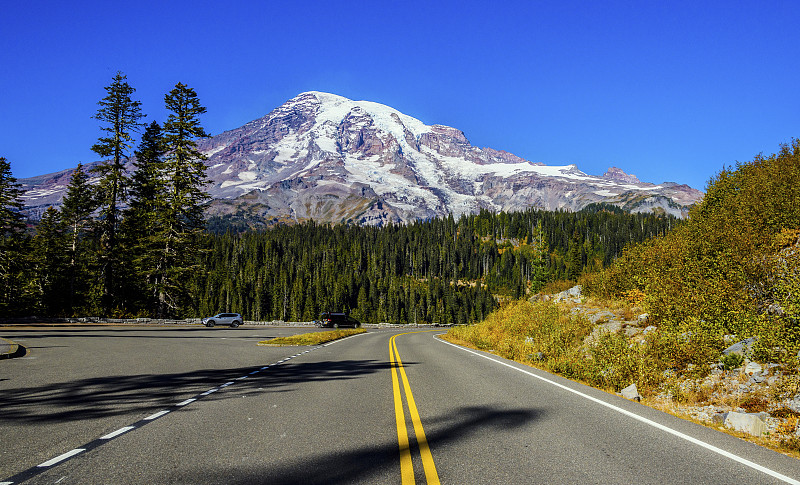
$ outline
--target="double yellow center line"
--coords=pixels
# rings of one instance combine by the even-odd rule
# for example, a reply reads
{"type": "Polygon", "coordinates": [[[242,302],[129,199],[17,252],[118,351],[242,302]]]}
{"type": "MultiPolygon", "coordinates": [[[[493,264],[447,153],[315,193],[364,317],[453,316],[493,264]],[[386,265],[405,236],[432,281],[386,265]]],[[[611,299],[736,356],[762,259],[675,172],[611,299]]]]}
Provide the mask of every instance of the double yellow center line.
{"type": "Polygon", "coordinates": [[[389,341],[390,353],[390,358],[395,411],[400,457],[402,485],[415,484],[414,474],[405,415],[399,380],[402,379],[403,387],[417,442],[426,479],[428,485],[439,485],[440,483],[436,469],[407,377],[395,341],[398,336],[419,332],[408,332],[392,336],[389,341]]]}

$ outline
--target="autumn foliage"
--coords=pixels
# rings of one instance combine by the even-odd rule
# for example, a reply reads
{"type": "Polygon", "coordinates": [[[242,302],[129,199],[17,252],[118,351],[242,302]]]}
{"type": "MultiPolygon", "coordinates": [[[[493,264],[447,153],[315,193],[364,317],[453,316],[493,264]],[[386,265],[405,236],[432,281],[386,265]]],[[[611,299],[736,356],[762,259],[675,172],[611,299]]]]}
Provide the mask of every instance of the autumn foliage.
{"type": "Polygon", "coordinates": [[[586,291],[597,296],[614,299],[637,293],[661,332],[691,332],[711,347],[724,348],[724,335],[734,335],[738,338],[760,337],[755,351],[761,359],[788,363],[795,362],[800,345],[800,170],[800,140],[783,145],[778,153],[766,157],[759,155],[752,161],[724,169],[709,182],[705,199],[691,211],[688,221],[666,235],[629,248],[614,264],[601,272],[586,276],[583,282],[586,291]]]}

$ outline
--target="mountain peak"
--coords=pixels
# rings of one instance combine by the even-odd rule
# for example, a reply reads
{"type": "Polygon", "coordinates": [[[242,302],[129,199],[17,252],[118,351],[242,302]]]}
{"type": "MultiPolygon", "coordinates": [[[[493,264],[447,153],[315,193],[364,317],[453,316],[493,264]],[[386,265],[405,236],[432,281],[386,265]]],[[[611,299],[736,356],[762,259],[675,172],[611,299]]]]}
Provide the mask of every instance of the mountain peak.
{"type": "MultiPolygon", "coordinates": [[[[515,211],[529,208],[579,210],[590,203],[603,202],[629,207],[632,200],[648,202],[633,210],[661,210],[678,216],[703,194],[688,187],[647,184],[613,166],[603,177],[588,176],[575,165],[551,166],[531,162],[505,151],[472,146],[461,130],[440,124],[428,125],[389,106],[369,101],[356,101],[330,93],[308,91],[297,95],[263,117],[198,143],[198,147],[208,158],[209,192],[213,199],[208,214],[238,214],[270,220],[307,220],[372,224],[409,221],[452,214],[458,216],[486,209],[493,211],[515,211]]],[[[23,180],[25,206],[42,209],[48,205],[59,204],[65,190],[63,178],[38,178],[23,180]]]]}
{"type": "Polygon", "coordinates": [[[634,175],[625,173],[622,169],[611,166],[602,177],[604,179],[610,180],[623,183],[637,184],[641,183],[639,179],[634,175]]]}

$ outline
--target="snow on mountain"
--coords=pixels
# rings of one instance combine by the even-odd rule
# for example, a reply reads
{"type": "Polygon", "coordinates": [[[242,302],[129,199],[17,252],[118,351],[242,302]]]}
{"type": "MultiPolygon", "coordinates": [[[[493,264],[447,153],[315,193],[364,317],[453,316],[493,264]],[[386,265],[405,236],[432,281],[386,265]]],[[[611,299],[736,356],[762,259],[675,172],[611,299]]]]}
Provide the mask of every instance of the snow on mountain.
{"type": "MultiPolygon", "coordinates": [[[[198,143],[199,148],[208,156],[209,192],[213,199],[208,214],[237,214],[267,220],[307,220],[377,224],[455,214],[473,213],[483,208],[495,211],[536,208],[578,210],[593,202],[608,202],[633,211],[659,211],[684,216],[688,206],[701,199],[703,193],[684,185],[643,183],[614,166],[601,177],[584,174],[575,165],[553,166],[530,162],[507,152],[472,146],[460,130],[442,125],[427,125],[388,106],[368,101],[354,101],[332,94],[308,91],[295,97],[261,118],[198,143]]],[[[27,191],[23,200],[32,212],[60,201],[71,170],[19,181],[27,191]]]]}

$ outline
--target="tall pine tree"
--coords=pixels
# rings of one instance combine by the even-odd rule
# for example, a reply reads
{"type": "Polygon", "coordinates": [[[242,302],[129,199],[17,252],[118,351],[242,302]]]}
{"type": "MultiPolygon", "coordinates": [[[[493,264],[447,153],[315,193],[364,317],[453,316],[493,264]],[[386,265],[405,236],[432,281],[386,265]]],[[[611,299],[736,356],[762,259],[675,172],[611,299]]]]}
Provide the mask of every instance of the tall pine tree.
{"type": "Polygon", "coordinates": [[[145,116],[141,113],[140,102],[132,100],[131,95],[136,91],[128,84],[126,76],[118,72],[109,86],[105,87],[108,95],[97,103],[100,107],[94,117],[103,123],[101,128],[105,133],[92,148],[97,154],[109,159],[93,170],[101,175],[100,192],[102,227],[100,262],[102,266],[102,309],[107,313],[119,306],[117,267],[120,263],[121,253],[118,246],[117,235],[120,216],[120,206],[125,200],[128,181],[125,171],[125,164],[133,139],[132,133],[138,130],[142,124],[138,121],[145,116]]]}
{"type": "Polygon", "coordinates": [[[170,113],[163,127],[163,148],[166,154],[163,169],[167,184],[159,218],[161,255],[158,267],[158,315],[175,314],[187,308],[190,303],[188,284],[192,272],[198,269],[200,244],[204,226],[203,205],[209,198],[204,188],[207,184],[205,157],[197,148],[195,139],[209,136],[200,124],[199,116],[207,111],[201,104],[195,91],[179,82],[165,97],[165,106],[170,113]]]}
{"type": "Polygon", "coordinates": [[[48,207],[37,226],[37,231],[32,240],[32,260],[35,269],[34,286],[34,292],[39,304],[38,313],[48,315],[64,315],[67,310],[69,295],[66,290],[69,286],[67,271],[68,265],[68,255],[66,251],[65,226],[62,220],[61,213],[53,207],[48,207]]]}
{"type": "Polygon", "coordinates": [[[132,305],[146,313],[154,313],[157,305],[157,267],[159,259],[159,242],[158,238],[162,205],[165,201],[166,184],[163,178],[164,166],[164,153],[161,126],[154,120],[143,133],[139,147],[135,152],[135,170],[130,178],[129,199],[129,206],[125,212],[121,230],[122,245],[133,264],[128,267],[129,276],[126,293],[132,305]]]}
{"type": "Polygon", "coordinates": [[[89,183],[88,174],[83,170],[83,165],[79,163],[70,180],[65,197],[62,202],[61,217],[67,233],[66,238],[68,293],[68,303],[69,313],[74,314],[95,309],[89,307],[89,291],[94,280],[91,262],[93,243],[91,236],[94,225],[93,214],[97,207],[97,203],[94,197],[94,189],[89,183]]]}

